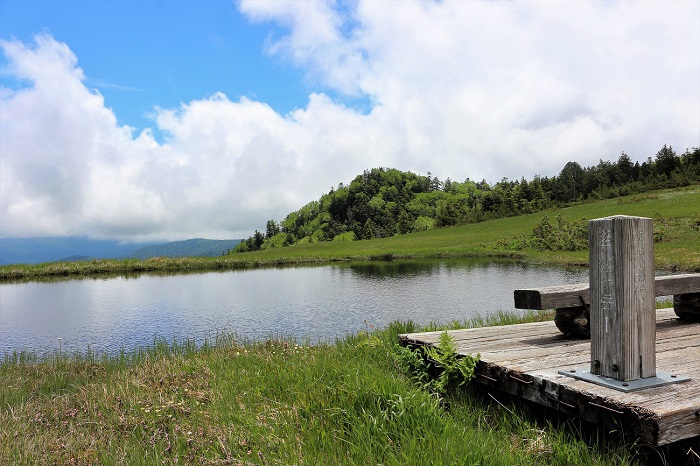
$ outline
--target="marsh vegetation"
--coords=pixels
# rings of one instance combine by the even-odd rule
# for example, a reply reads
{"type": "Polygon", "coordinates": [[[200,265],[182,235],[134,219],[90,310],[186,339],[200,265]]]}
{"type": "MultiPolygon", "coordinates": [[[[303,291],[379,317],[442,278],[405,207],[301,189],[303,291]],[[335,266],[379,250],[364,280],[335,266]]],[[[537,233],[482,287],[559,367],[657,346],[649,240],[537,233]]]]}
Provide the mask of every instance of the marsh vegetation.
{"type": "MultiPolygon", "coordinates": [[[[151,348],[107,358],[88,354],[68,356],[60,354],[42,361],[25,354],[15,354],[0,365],[0,464],[369,464],[516,464],[617,465],[634,464],[636,450],[618,440],[604,442],[602,433],[589,431],[572,420],[544,419],[528,409],[469,385],[450,384],[449,390],[437,392],[417,382],[399,352],[397,333],[420,330],[412,323],[396,323],[383,330],[369,329],[331,344],[310,346],[277,339],[248,345],[225,337],[204,346],[158,344],[151,348]]],[[[518,318],[503,315],[492,319],[453,323],[455,327],[513,322],[518,318]]],[[[528,314],[526,321],[552,318],[546,313],[528,314]]]]}

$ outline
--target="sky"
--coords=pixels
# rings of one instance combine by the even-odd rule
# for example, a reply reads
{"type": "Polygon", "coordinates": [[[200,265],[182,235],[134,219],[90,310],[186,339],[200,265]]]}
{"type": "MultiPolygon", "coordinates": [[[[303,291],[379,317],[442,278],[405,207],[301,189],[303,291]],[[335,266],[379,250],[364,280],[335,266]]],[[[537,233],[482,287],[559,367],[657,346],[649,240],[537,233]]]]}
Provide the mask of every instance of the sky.
{"type": "Polygon", "coordinates": [[[700,2],[694,0],[570,1],[395,0],[319,1],[253,0],[0,0],[0,237],[75,236],[126,241],[167,241],[198,237],[217,239],[242,238],[264,229],[267,219],[279,220],[342,183],[347,184],[365,169],[387,167],[455,180],[496,181],[557,175],[569,160],[588,167],[602,160],[616,161],[622,152],[641,163],[668,143],[679,153],[700,145],[700,2]]]}

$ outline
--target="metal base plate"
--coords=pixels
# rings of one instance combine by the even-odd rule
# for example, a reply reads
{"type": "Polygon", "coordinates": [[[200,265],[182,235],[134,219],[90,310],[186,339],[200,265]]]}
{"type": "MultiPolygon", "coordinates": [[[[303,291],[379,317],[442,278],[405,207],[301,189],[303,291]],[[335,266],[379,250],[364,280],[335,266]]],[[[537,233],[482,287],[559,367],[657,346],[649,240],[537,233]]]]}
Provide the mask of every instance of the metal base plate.
{"type": "Polygon", "coordinates": [[[690,377],[670,374],[666,372],[657,370],[655,377],[643,378],[631,381],[621,381],[608,377],[592,374],[588,368],[577,368],[575,369],[558,371],[559,374],[586,381],[609,388],[624,392],[630,392],[689,381],[690,377]]]}

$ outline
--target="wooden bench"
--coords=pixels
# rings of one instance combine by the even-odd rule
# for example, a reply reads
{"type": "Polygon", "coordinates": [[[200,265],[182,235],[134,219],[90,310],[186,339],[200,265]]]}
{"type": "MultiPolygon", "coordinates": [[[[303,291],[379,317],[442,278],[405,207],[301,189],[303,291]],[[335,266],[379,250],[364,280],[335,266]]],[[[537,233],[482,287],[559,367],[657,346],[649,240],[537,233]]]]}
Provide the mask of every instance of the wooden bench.
{"type": "MultiPolygon", "coordinates": [[[[514,290],[515,308],[536,310],[555,309],[555,324],[565,335],[573,337],[590,337],[590,317],[589,312],[590,296],[588,283],[575,284],[514,290]]],[[[655,277],[654,296],[668,296],[673,295],[673,305],[675,313],[682,320],[700,322],[700,273],[655,277]]]]}

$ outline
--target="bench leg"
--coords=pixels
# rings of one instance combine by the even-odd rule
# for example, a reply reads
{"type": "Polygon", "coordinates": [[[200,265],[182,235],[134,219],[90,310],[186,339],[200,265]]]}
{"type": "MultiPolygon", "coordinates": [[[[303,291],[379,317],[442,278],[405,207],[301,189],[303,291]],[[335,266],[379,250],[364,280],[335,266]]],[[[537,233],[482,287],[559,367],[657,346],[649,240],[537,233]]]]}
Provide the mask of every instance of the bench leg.
{"type": "Polygon", "coordinates": [[[590,316],[588,306],[577,306],[579,307],[557,308],[556,311],[554,321],[558,329],[568,337],[577,338],[590,338],[590,316]]]}
{"type": "Polygon", "coordinates": [[[700,293],[688,293],[684,294],[674,295],[673,300],[674,311],[680,319],[695,322],[700,322],[700,293]]]}

